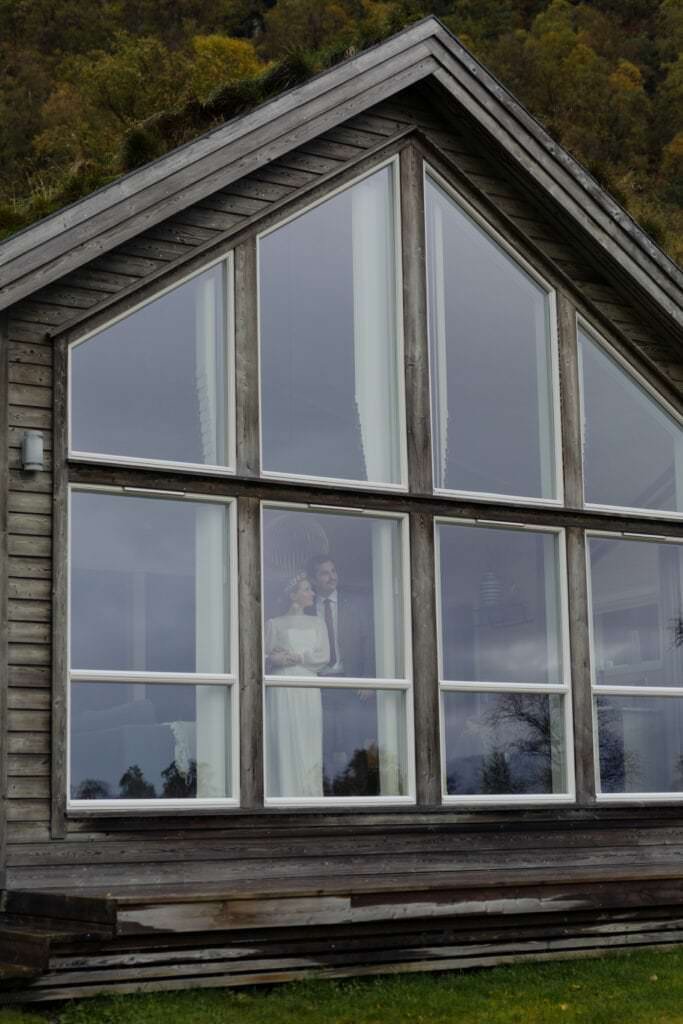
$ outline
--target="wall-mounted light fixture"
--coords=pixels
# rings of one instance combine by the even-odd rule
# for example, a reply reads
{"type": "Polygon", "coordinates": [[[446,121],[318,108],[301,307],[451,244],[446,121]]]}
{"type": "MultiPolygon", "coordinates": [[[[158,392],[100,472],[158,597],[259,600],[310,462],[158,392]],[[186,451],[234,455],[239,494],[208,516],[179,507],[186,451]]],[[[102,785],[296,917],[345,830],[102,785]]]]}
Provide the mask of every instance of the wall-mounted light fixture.
{"type": "Polygon", "coordinates": [[[44,468],[44,438],[42,432],[33,430],[29,430],[24,432],[22,440],[22,466],[25,471],[42,471],[44,468]]]}

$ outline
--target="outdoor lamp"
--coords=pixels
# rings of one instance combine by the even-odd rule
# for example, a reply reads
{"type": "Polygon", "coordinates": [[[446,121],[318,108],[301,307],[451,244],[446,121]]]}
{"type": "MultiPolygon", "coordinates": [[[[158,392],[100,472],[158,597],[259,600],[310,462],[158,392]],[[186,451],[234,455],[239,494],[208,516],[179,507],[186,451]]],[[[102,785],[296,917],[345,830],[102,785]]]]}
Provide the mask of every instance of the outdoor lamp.
{"type": "Polygon", "coordinates": [[[40,471],[44,469],[44,439],[42,431],[29,430],[24,432],[22,440],[22,466],[25,471],[40,471]]]}

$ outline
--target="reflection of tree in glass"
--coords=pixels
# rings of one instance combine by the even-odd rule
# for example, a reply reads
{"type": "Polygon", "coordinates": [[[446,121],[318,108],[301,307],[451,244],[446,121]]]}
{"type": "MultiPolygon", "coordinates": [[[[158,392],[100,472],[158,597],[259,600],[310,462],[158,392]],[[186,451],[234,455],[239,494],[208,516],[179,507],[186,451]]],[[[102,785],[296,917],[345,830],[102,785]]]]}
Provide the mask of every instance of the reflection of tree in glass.
{"type": "Polygon", "coordinates": [[[683,618],[676,616],[671,621],[670,628],[672,635],[672,647],[678,647],[683,646],[683,618]]]}
{"type": "Polygon", "coordinates": [[[623,731],[623,714],[621,708],[610,708],[598,704],[600,767],[601,792],[623,792],[628,788],[638,788],[635,784],[641,773],[640,758],[636,752],[625,750],[623,731]]]}
{"type": "MultiPolygon", "coordinates": [[[[552,715],[551,700],[544,694],[497,694],[493,703],[485,712],[483,717],[488,727],[494,732],[509,725],[522,726],[522,730],[516,729],[517,737],[506,744],[508,756],[512,753],[524,755],[526,779],[522,782],[514,782],[515,787],[502,790],[484,790],[484,792],[513,792],[537,786],[544,792],[553,792],[554,771],[563,767],[563,726],[561,714],[552,715]]],[[[509,763],[505,762],[506,772],[510,775],[509,763]]],[[[490,772],[496,766],[492,763],[488,766],[490,772]]],[[[487,770],[486,762],[481,775],[487,770]]],[[[510,785],[514,784],[510,776],[510,785]]]]}
{"type": "Polygon", "coordinates": [[[197,760],[190,760],[188,772],[182,772],[178,769],[175,760],[161,773],[164,783],[162,797],[169,799],[178,799],[196,796],[197,788],[197,760]]]}
{"type": "Polygon", "coordinates": [[[75,797],[77,799],[107,799],[111,798],[111,792],[108,784],[102,780],[92,779],[85,779],[79,785],[75,797]]]}
{"type": "Polygon", "coordinates": [[[124,774],[119,781],[120,791],[120,795],[122,799],[152,799],[156,798],[156,792],[154,786],[147,782],[142,771],[138,765],[131,765],[124,774]]]}
{"type": "Polygon", "coordinates": [[[370,796],[379,795],[380,791],[379,760],[379,751],[376,744],[372,743],[366,748],[357,749],[353,754],[343,772],[334,777],[331,781],[326,776],[323,785],[324,795],[345,796],[370,796]]]}
{"type": "Polygon", "coordinates": [[[520,785],[514,782],[510,768],[503,752],[499,750],[494,750],[485,757],[481,772],[481,792],[487,794],[508,794],[520,791],[520,785]]]}

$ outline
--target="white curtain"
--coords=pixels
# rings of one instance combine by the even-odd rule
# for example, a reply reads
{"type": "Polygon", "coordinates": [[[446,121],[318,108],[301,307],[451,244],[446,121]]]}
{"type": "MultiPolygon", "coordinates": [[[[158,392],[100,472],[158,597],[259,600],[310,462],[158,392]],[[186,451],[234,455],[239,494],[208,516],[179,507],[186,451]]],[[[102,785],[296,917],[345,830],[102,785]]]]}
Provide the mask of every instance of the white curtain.
{"type": "Polygon", "coordinates": [[[554,424],[552,411],[550,357],[548,340],[549,336],[549,304],[546,296],[537,308],[535,318],[536,340],[536,367],[540,474],[541,497],[550,498],[555,497],[555,459],[554,424]]]}
{"type": "Polygon", "coordinates": [[[434,360],[433,375],[435,414],[433,418],[433,426],[434,434],[433,443],[437,469],[437,478],[435,485],[441,487],[447,486],[448,437],[449,423],[448,392],[448,366],[445,279],[445,267],[444,224],[443,211],[437,198],[431,202],[432,226],[430,261],[429,317],[434,360]]]}
{"type": "MultiPolygon", "coordinates": [[[[396,440],[398,435],[396,388],[395,268],[392,202],[392,193],[387,172],[370,177],[352,188],[352,205],[355,392],[368,480],[375,482],[396,481],[399,477],[396,440]]],[[[395,678],[397,633],[395,616],[393,532],[396,528],[394,522],[373,522],[372,533],[373,604],[376,673],[378,677],[395,678]]],[[[403,699],[401,692],[377,691],[377,700],[381,795],[400,794],[404,742],[403,699]]]]}
{"type": "MultiPolygon", "coordinates": [[[[224,507],[196,504],[195,509],[195,554],[196,564],[195,589],[196,671],[202,673],[220,673],[226,671],[227,608],[224,601],[227,545],[226,515],[224,507]]],[[[197,686],[196,699],[196,731],[197,797],[218,798],[230,795],[230,697],[224,686],[197,686]]],[[[196,280],[195,295],[195,352],[196,382],[204,463],[218,463],[218,415],[216,395],[221,391],[216,382],[217,302],[214,274],[208,274],[196,280]]]]}
{"type": "Polygon", "coordinates": [[[222,391],[216,378],[217,362],[217,332],[218,304],[216,292],[216,280],[212,272],[196,278],[194,287],[195,307],[195,375],[199,414],[201,441],[203,460],[205,464],[214,465],[218,463],[218,434],[219,412],[217,405],[217,395],[222,391]]]}
{"type": "Polygon", "coordinates": [[[352,242],[353,266],[355,394],[368,480],[376,483],[395,482],[398,478],[397,466],[396,371],[396,347],[394,278],[395,273],[392,206],[392,190],[387,185],[387,175],[381,172],[361,182],[352,189],[352,242]]]}

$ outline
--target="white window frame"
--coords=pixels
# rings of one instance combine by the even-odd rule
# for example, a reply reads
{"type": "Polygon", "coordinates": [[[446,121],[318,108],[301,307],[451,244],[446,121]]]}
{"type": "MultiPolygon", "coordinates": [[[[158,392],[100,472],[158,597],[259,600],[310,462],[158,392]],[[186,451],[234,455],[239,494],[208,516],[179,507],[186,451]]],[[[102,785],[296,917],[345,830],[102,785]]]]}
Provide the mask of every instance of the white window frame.
{"type": "MultiPolygon", "coordinates": [[[[556,498],[531,497],[437,487],[433,489],[435,495],[456,497],[468,500],[488,502],[494,501],[506,504],[557,508],[564,506],[564,482],[559,362],[559,336],[556,289],[514,248],[450,182],[427,162],[423,160],[423,175],[425,187],[429,178],[451,198],[464,214],[513,260],[546,294],[548,299],[550,396],[553,433],[553,475],[556,498]]],[[[428,340],[430,396],[430,432],[433,448],[433,415],[435,388],[435,370],[432,365],[431,340],[428,340]]],[[[425,201],[423,212],[426,232],[427,228],[427,210],[425,201]]],[[[427,300],[427,320],[430,325],[430,308],[427,300]]],[[[428,339],[431,339],[431,327],[428,326],[428,339]]],[[[427,296],[430,289],[427,275],[427,296]]],[[[425,261],[425,275],[429,274],[425,261]]]]}
{"type": "Polygon", "coordinates": [[[634,685],[606,685],[597,683],[596,672],[596,652],[593,609],[593,594],[589,538],[594,537],[649,543],[683,545],[683,539],[666,536],[613,531],[594,530],[586,530],[586,541],[585,545],[590,668],[596,801],[601,804],[632,802],[663,803],[683,803],[683,792],[631,792],[606,794],[601,791],[599,734],[598,726],[597,700],[601,696],[658,697],[676,697],[683,700],[683,681],[679,687],[646,687],[634,685]]]}
{"type": "Polygon", "coordinates": [[[407,493],[409,488],[408,479],[406,405],[405,380],[405,351],[403,315],[402,234],[400,185],[400,158],[398,154],[376,164],[370,169],[332,190],[320,198],[257,234],[256,243],[257,321],[259,433],[260,478],[297,483],[313,483],[338,490],[345,489],[380,490],[396,493],[407,493]],[[396,355],[398,422],[399,463],[401,479],[399,483],[377,482],[264,470],[262,413],[263,405],[262,382],[261,299],[261,240],[384,169],[390,167],[392,176],[394,231],[396,355]]]}
{"type": "Polygon", "coordinates": [[[577,314],[576,321],[575,341],[577,354],[581,429],[581,475],[583,507],[588,511],[592,511],[633,515],[650,519],[663,519],[673,521],[683,521],[683,512],[631,507],[587,502],[584,466],[587,440],[586,435],[586,419],[584,403],[583,370],[582,349],[579,338],[580,333],[584,333],[609,358],[620,368],[667,414],[683,429],[683,417],[679,411],[661,395],[651,383],[609,343],[603,334],[594,327],[592,323],[581,314],[577,314]]]}
{"type": "MultiPolygon", "coordinates": [[[[263,592],[264,569],[263,548],[263,514],[266,509],[289,509],[296,512],[355,516],[355,518],[388,519],[399,522],[401,533],[404,679],[355,678],[326,676],[307,677],[267,675],[265,671],[266,662],[264,648],[265,624],[265,610],[262,603],[261,630],[261,648],[263,653],[262,702],[264,727],[266,722],[266,691],[272,686],[320,689],[338,689],[397,690],[405,693],[406,758],[405,771],[408,793],[402,796],[339,797],[335,796],[313,797],[268,797],[264,783],[264,807],[296,808],[379,807],[402,805],[414,805],[416,801],[412,637],[410,573],[409,515],[405,513],[291,502],[262,501],[260,514],[261,556],[261,587],[263,592]]],[[[268,779],[267,740],[264,740],[263,750],[264,764],[264,780],[268,779]]]]}
{"type": "Polygon", "coordinates": [[[80,463],[94,463],[133,468],[155,468],[174,473],[187,473],[216,476],[233,476],[236,471],[235,347],[235,307],[234,256],[230,251],[166,286],[122,313],[68,345],[67,394],[68,447],[68,460],[80,463]],[[222,275],[224,304],[223,333],[225,360],[224,400],[226,407],[226,453],[227,465],[215,465],[120,455],[105,454],[72,448],[72,404],[73,398],[72,369],[72,351],[109,328],[134,315],[140,310],[213,268],[222,265],[223,269],[222,275]]]}
{"type": "Polygon", "coordinates": [[[66,707],[67,729],[66,769],[67,787],[67,812],[95,811],[116,814],[159,812],[213,810],[240,807],[239,744],[239,686],[238,681],[239,651],[237,567],[237,500],[232,497],[205,496],[200,494],[121,486],[70,484],[68,488],[67,593],[66,639],[67,647],[67,694],[66,707]],[[159,500],[185,501],[202,504],[220,504],[230,507],[228,552],[232,571],[230,575],[230,673],[177,673],[72,669],[71,664],[71,501],[74,492],[100,493],[136,496],[159,500]],[[169,799],[75,799],[71,797],[71,682],[131,684],[130,683],[197,686],[215,685],[229,690],[231,723],[230,736],[225,739],[231,743],[230,759],[233,796],[219,799],[194,797],[169,799]]]}
{"type": "Polygon", "coordinates": [[[434,516],[434,531],[437,648],[439,683],[439,707],[442,789],[442,801],[444,805],[465,805],[469,806],[563,804],[575,803],[576,798],[573,729],[573,720],[569,626],[567,561],[565,528],[478,519],[465,519],[452,516],[434,516]],[[448,680],[444,678],[441,577],[440,525],[453,525],[467,527],[554,534],[558,537],[557,576],[559,609],[560,649],[562,660],[562,684],[480,682],[448,680]],[[443,694],[449,692],[517,693],[558,695],[563,698],[564,734],[567,783],[567,792],[556,794],[493,794],[451,795],[447,791],[445,716],[443,710],[443,694]]]}

